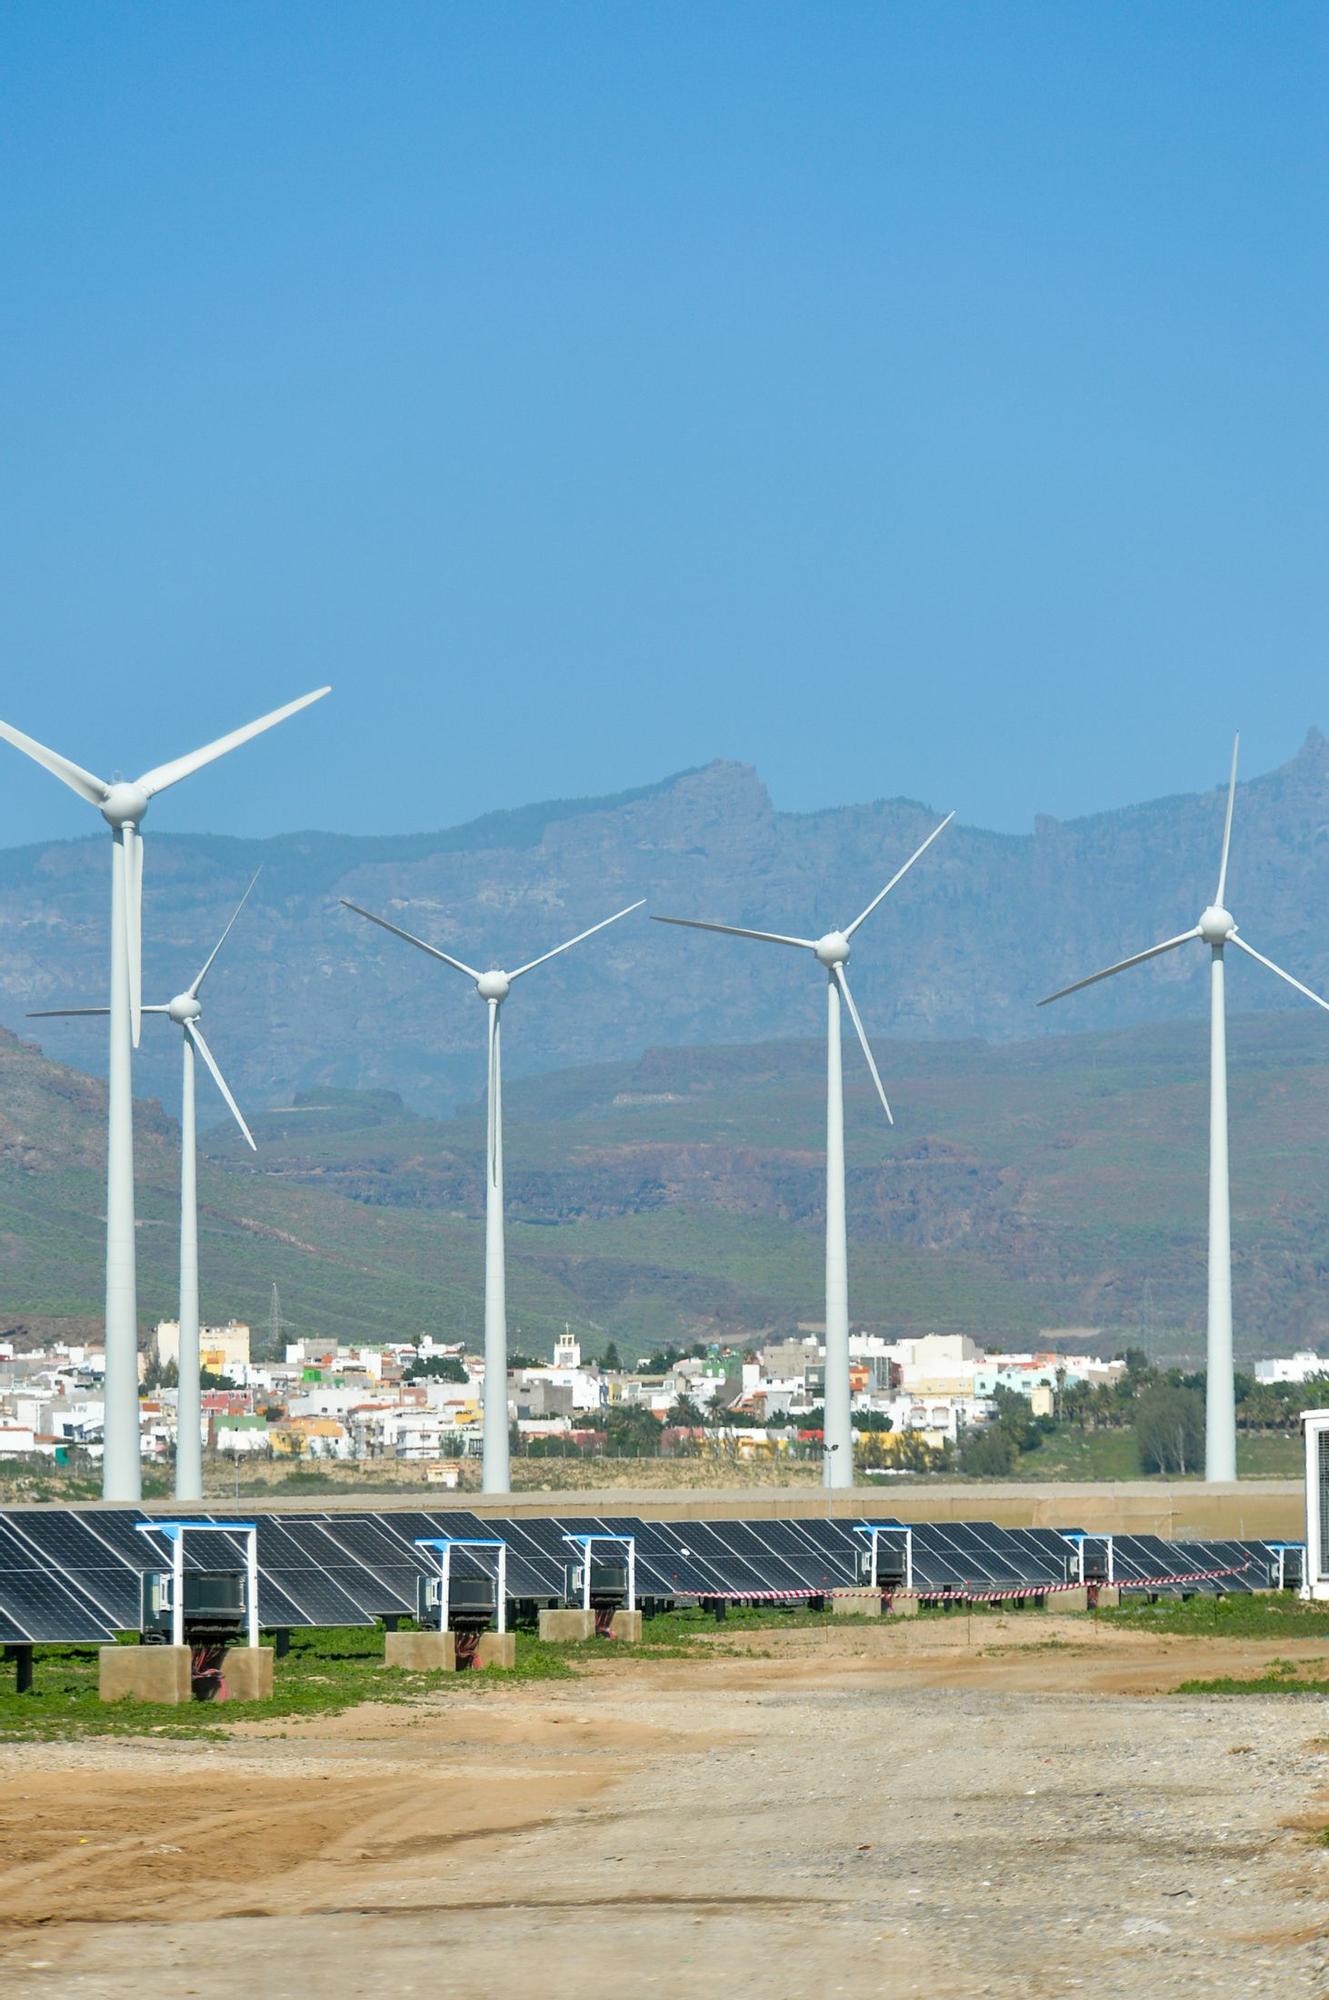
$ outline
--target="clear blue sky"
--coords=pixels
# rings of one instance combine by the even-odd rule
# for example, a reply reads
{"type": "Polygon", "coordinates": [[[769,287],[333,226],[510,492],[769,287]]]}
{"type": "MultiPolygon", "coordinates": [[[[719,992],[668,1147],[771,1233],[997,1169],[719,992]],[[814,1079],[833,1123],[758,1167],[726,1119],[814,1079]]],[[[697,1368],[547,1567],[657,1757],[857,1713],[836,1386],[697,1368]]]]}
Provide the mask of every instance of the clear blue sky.
{"type": "MultiPolygon", "coordinates": [[[[1312,720],[1329,728],[1325,596],[1329,15],[1320,4],[738,4],[183,4],[43,3],[7,8],[0,28],[4,438],[0,482],[0,713],[95,768],[141,768],[329,678],[333,700],[153,808],[156,827],[416,829],[539,797],[614,791],[720,755],[756,762],[784,808],[904,793],[1006,829],[1219,781],[1237,723],[1248,773],[1291,755],[1312,720]]],[[[87,809],[4,750],[0,842],[89,829],[87,809]]]]}

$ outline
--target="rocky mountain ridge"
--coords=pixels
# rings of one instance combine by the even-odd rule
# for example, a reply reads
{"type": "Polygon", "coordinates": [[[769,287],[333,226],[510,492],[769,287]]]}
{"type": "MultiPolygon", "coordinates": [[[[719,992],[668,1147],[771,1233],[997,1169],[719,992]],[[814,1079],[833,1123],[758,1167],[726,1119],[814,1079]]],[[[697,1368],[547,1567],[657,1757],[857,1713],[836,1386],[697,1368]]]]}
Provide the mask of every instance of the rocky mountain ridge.
{"type": "MultiPolygon", "coordinates": [[[[823,999],[818,969],[789,952],[651,925],[648,913],[697,915],[814,935],[855,915],[941,816],[935,807],[899,798],[804,815],[780,813],[750,767],[719,762],[610,799],[550,802],[432,834],[370,838],[308,833],[265,840],[154,833],[146,847],[145,994],[164,999],[192,978],[257,866],[260,882],[207,988],[209,1035],[242,1101],[258,1109],[318,1086],[391,1087],[416,1106],[438,1111],[474,1096],[483,1082],[484,1015],[466,982],[341,908],[347,896],[479,965],[525,960],[640,895],[649,908],[542,969],[515,991],[504,1018],[510,1075],[635,1055],[654,1045],[745,1042],[818,1033],[823,999]]],[[[1037,817],[1027,837],[953,824],[854,941],[855,996],[875,1037],[1009,1040],[1195,1014],[1205,1005],[1200,954],[1182,951],[1039,1016],[1034,1002],[1053,987],[1191,924],[1213,892],[1224,801],[1221,787],[1070,822],[1037,817]]],[[[1316,919],[1329,890],[1329,743],[1315,730],[1289,764],[1239,785],[1229,897],[1251,940],[1312,985],[1329,989],[1329,943],[1316,919]]],[[[106,960],[108,843],[97,836],[0,852],[0,1020],[26,1034],[25,1009],[100,1000],[106,960]]],[[[146,1022],[138,1086],[173,1103],[178,1053],[164,1022],[146,1022]]],[[[42,1023],[48,1052],[95,1073],[103,1063],[100,1025],[42,1023]]],[[[1244,960],[1232,967],[1233,1006],[1246,1010],[1305,1004],[1244,960]]]]}

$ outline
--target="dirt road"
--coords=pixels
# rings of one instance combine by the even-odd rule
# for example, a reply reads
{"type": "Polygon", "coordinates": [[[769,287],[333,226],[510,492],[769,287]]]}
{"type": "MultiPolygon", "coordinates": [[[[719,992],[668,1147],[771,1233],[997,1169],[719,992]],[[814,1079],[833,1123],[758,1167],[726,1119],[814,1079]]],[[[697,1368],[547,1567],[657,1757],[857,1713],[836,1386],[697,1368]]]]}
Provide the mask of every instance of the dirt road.
{"type": "Polygon", "coordinates": [[[1087,1638],[1083,1620],[933,1628],[860,1628],[720,1641],[706,1663],[609,1659],[577,1682],[451,1690],[419,1710],[366,1709],[338,1719],[250,1728],[222,1745],[114,1741],[12,1746],[0,1752],[0,1971],[7,1994],[126,2000],[152,1990],[197,1996],[493,1996],[757,1995],[946,2000],[981,1994],[1136,1999],[1329,1994],[1329,1854],[1311,1835],[1329,1820],[1329,1761],[1315,1700],[1189,1698],[1157,1693],[1191,1672],[1250,1671],[1273,1650],[1125,1634],[1087,1638]]]}

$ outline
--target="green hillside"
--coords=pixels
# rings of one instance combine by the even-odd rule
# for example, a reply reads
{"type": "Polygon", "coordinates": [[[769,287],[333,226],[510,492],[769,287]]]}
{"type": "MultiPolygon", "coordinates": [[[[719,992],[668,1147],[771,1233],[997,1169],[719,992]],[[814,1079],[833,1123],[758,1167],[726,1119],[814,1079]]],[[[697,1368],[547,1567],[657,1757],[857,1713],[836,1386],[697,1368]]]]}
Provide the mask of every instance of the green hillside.
{"type": "MultiPolygon", "coordinates": [[[[857,1063],[847,1073],[854,1321],[889,1331],[964,1330],[989,1341],[1027,1342],[1048,1327],[1103,1327],[1103,1346],[1140,1342],[1167,1356],[1198,1352],[1204,1309],[1206,1028],[1188,1023],[1015,1044],[882,1042],[878,1051],[898,1122],[888,1129],[857,1063]]],[[[543,1350],[567,1321],[596,1349],[611,1336],[627,1354],[669,1340],[752,1335],[821,1316],[823,1053],[815,1043],[764,1043],[753,1047],[656,1050],[631,1063],[582,1067],[512,1084],[506,1093],[513,1345],[543,1350]]],[[[324,1090],[256,1119],[257,1157],[220,1125],[206,1135],[202,1229],[205,1311],[265,1323],[274,1280],[291,1331],[377,1338],[420,1332],[479,1338],[483,1117],[478,1105],[446,1120],[413,1116],[391,1091],[324,1090]]],[[[1238,1018],[1231,1026],[1237,1345],[1243,1355],[1329,1341],[1322,1279],[1329,1256],[1329,1032],[1313,1015],[1238,1018]]],[[[102,1087],[6,1037],[0,1057],[0,1324],[92,1330],[100,1312],[102,1087]]],[[[172,1124],[152,1105],[140,1112],[140,1305],[143,1324],[174,1310],[175,1144],[172,1124]]]]}

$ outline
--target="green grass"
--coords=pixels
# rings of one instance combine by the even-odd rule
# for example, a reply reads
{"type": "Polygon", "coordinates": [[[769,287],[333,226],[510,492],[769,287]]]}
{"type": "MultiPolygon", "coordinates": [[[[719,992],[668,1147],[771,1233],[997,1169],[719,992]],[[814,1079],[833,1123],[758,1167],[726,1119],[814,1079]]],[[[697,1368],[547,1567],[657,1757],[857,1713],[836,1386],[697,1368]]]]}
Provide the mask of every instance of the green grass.
{"type": "Polygon", "coordinates": [[[8,1671],[0,1698],[0,1740],[54,1740],[87,1736],[158,1736],[224,1739],[234,1723],[307,1720],[367,1703],[413,1706],[460,1686],[470,1689],[502,1683],[567,1678],[572,1672],[563,1648],[548,1646],[527,1633],[517,1633],[515,1670],[501,1673],[410,1673],[383,1665],[384,1636],[381,1629],[345,1628],[292,1634],[290,1653],[276,1664],[272,1699],[231,1705],[200,1702],[177,1708],[127,1701],[103,1705],[98,1696],[98,1652],[87,1648],[37,1648],[34,1657],[34,1687],[27,1695],[16,1694],[8,1671]]]}
{"type": "Polygon", "coordinates": [[[1186,1601],[1164,1599],[1154,1605],[1130,1604],[1097,1613],[1100,1620],[1134,1629],[1190,1637],[1212,1637],[1245,1640],[1329,1640],[1329,1604],[1303,1602],[1292,1593],[1257,1593],[1215,1597],[1198,1595],[1186,1601]]]}
{"type": "MultiPolygon", "coordinates": [[[[1253,1678],[1218,1677],[1211,1679],[1193,1679],[1181,1683],[1171,1692],[1184,1695],[1209,1695],[1242,1696],[1246,1695],[1313,1696],[1324,1697],[1329,1695],[1329,1679],[1299,1677],[1296,1669],[1281,1670],[1286,1663],[1275,1663],[1275,1668],[1253,1678]]],[[[1322,1670],[1327,1662],[1312,1663],[1322,1670]]]]}
{"type": "MultiPolygon", "coordinates": [[[[1079,1481],[1136,1480],[1143,1476],[1132,1430],[1103,1430],[1092,1432],[1064,1428],[1045,1438],[1037,1449],[1021,1455],[1011,1476],[1020,1481],[1079,1481]]],[[[1237,1469],[1239,1478],[1299,1478],[1305,1463],[1300,1440],[1295,1432],[1237,1436],[1237,1469]]]]}

